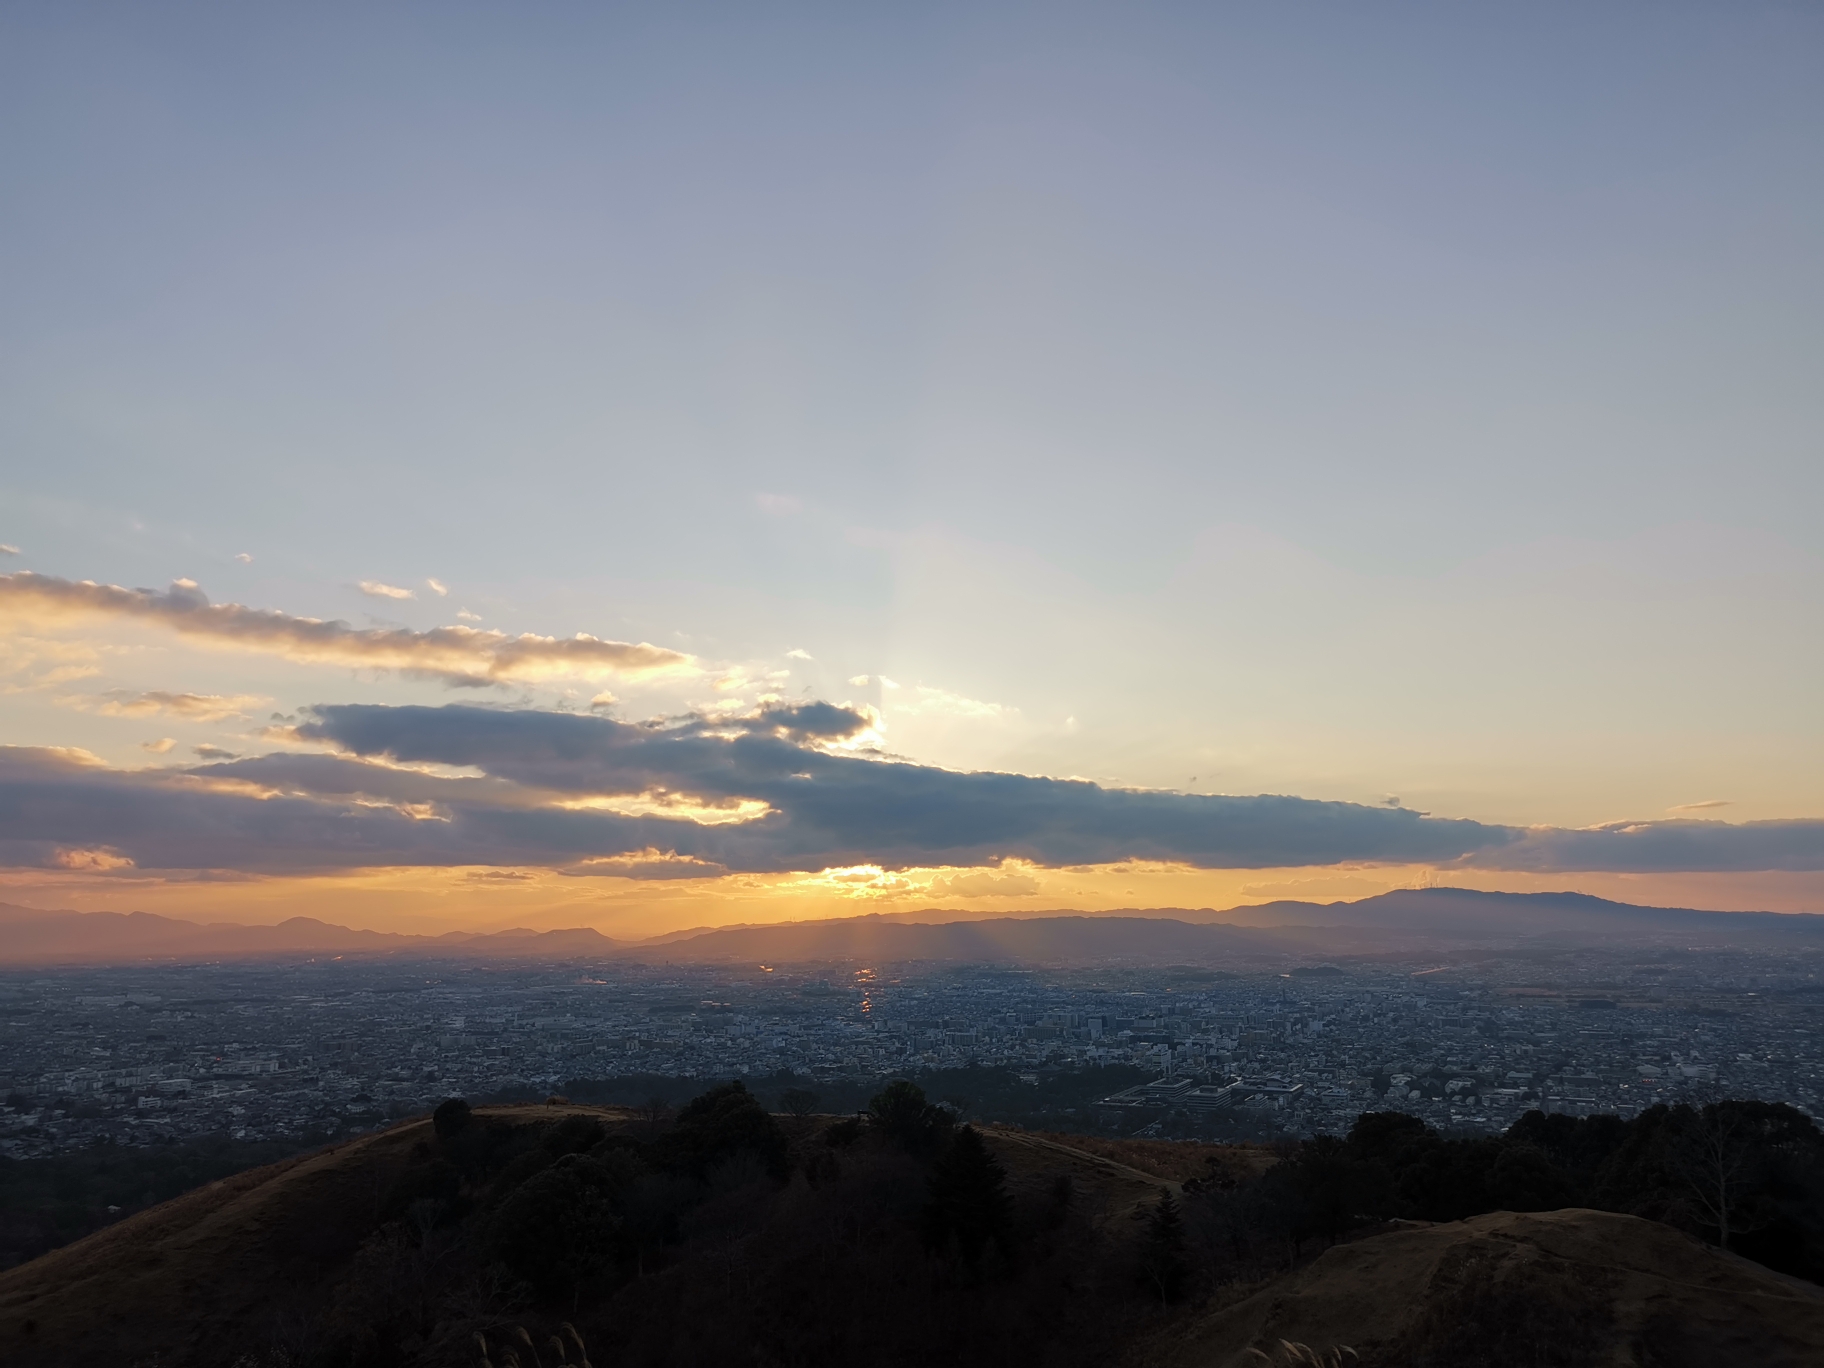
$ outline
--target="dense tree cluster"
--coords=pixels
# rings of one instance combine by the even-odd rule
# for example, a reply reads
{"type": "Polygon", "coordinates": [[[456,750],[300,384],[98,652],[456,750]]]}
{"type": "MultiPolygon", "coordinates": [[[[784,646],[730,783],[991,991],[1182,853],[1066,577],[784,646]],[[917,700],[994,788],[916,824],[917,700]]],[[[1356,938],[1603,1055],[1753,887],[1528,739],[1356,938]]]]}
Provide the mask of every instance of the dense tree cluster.
{"type": "Polygon", "coordinates": [[[1319,1137],[1286,1149],[1283,1160],[1256,1183],[1202,1192],[1193,1205],[1215,1268],[1295,1258],[1308,1240],[1333,1241],[1347,1233],[1394,1217],[1445,1222],[1497,1210],[1536,1211],[1587,1207],[1638,1215],[1668,1223],[1781,1271],[1824,1282],[1824,1137],[1808,1117],[1784,1104],[1726,1100],[1699,1108],[1656,1106],[1627,1121],[1610,1115],[1580,1118],[1529,1112],[1500,1137],[1445,1138],[1414,1118],[1397,1112],[1364,1113],[1345,1137],[1319,1137]]]}
{"type": "Polygon", "coordinates": [[[853,1118],[816,1117],[805,1098],[786,1116],[771,1115],[740,1081],[713,1088],[673,1112],[656,1102],[637,1121],[611,1128],[584,1112],[540,1123],[447,1101],[434,1115],[431,1136],[388,1181],[375,1226],[325,1304],[295,1308],[290,1323],[312,1325],[308,1346],[283,1355],[292,1368],[365,1368],[412,1363],[464,1365],[471,1335],[507,1316],[569,1320],[621,1363],[694,1362],[735,1358],[811,1364],[866,1357],[894,1362],[1028,1358],[1036,1351],[1059,1365],[1100,1362],[1159,1298],[1124,1231],[1111,1240],[1062,1171],[1017,1191],[983,1134],[903,1080],[884,1088],[853,1118]],[[892,1345],[878,1342],[882,1324],[898,1326],[892,1345]]]}
{"type": "Polygon", "coordinates": [[[473,1335],[511,1323],[580,1328],[597,1359],[628,1367],[732,1361],[767,1364],[1043,1362],[1065,1368],[1109,1362],[1161,1319],[1191,1313],[1226,1284],[1255,1282],[1394,1218],[1445,1221],[1493,1210],[1599,1206],[1670,1222],[1780,1269],[1816,1279],[1824,1272],[1824,1138],[1801,1113],[1757,1102],[1652,1110],[1633,1120],[1527,1115],[1503,1137],[1447,1137],[1400,1113],[1365,1113],[1347,1135],[1246,1151],[1208,1149],[1208,1172],[1143,1203],[1080,1185],[1066,1161],[1023,1160],[1015,1182],[987,1138],[909,1081],[883,1088],[857,1116],[773,1115],[738,1081],[713,1088],[675,1111],[660,1102],[616,1126],[584,1112],[536,1117],[444,1104],[427,1138],[384,1182],[365,1238],[329,1281],[281,1313],[310,1332],[289,1342],[278,1368],[371,1368],[418,1364],[473,1368],[473,1335]]]}

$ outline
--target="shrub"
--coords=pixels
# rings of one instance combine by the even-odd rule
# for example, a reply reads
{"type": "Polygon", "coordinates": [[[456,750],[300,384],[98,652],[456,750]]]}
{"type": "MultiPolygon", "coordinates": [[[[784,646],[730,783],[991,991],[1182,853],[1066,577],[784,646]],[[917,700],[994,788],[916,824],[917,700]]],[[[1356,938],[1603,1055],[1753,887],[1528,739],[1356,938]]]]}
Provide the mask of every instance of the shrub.
{"type": "Polygon", "coordinates": [[[472,1115],[471,1108],[463,1098],[450,1098],[438,1106],[432,1114],[434,1132],[440,1140],[449,1141],[461,1134],[469,1126],[472,1115]]]}
{"type": "Polygon", "coordinates": [[[497,1208],[489,1224],[490,1243],[495,1257],[544,1296],[573,1293],[580,1284],[606,1270],[614,1257],[621,1220],[614,1208],[613,1178],[606,1166],[586,1157],[569,1154],[516,1187],[497,1208]]]}

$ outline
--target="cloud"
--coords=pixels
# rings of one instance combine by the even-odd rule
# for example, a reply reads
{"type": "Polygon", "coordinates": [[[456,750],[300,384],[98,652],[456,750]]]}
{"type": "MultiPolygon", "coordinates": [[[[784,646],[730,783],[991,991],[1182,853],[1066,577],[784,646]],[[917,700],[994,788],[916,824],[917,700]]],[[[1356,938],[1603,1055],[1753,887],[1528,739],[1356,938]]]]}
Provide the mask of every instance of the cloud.
{"type": "Polygon", "coordinates": [[[465,686],[536,682],[557,678],[639,677],[696,671],[692,657],[664,648],[606,640],[583,634],[568,638],[508,634],[459,626],[441,627],[422,632],[399,628],[357,629],[342,621],[327,621],[231,604],[213,604],[192,581],[176,581],[169,590],[133,589],[23,572],[0,576],[0,618],[62,621],[85,617],[111,618],[159,626],[210,646],[278,655],[294,661],[391,670],[465,686]]]}
{"type": "Polygon", "coordinates": [[[23,554],[20,548],[16,545],[4,543],[0,543],[0,555],[13,556],[18,556],[23,554]]]}
{"type": "Polygon", "coordinates": [[[248,715],[248,710],[269,701],[264,697],[252,695],[218,695],[156,691],[134,693],[124,690],[115,690],[99,696],[97,700],[75,699],[67,700],[75,705],[108,716],[140,717],[166,715],[198,722],[210,722],[248,715]]]}
{"type": "Polygon", "coordinates": [[[482,616],[465,608],[460,608],[456,615],[458,619],[467,622],[478,622],[482,620],[482,616]]]}
{"type": "Polygon", "coordinates": [[[871,676],[864,674],[849,677],[847,682],[853,687],[865,687],[871,682],[871,676]]]}
{"type": "Polygon", "coordinates": [[[358,583],[359,590],[367,596],[395,600],[408,600],[416,598],[412,590],[375,581],[364,581],[358,583]]]}
{"type": "Polygon", "coordinates": [[[213,761],[234,760],[240,758],[240,754],[208,743],[203,743],[192,747],[193,753],[202,759],[213,761]]]}
{"type": "Polygon", "coordinates": [[[59,849],[52,854],[51,863],[55,868],[88,872],[110,872],[134,867],[134,861],[115,852],[104,849],[59,849]]]}
{"type": "Polygon", "coordinates": [[[1588,829],[1534,828],[1501,850],[1473,853],[1464,862],[1475,867],[1550,873],[1589,872],[1647,873],[1678,872],[1802,871],[1824,869],[1824,819],[1773,820],[1731,824],[1719,821],[1677,820],[1610,824],[1588,829]]]}
{"type": "Polygon", "coordinates": [[[1708,800],[1698,802],[1676,805],[1667,809],[1668,812],[1683,812],[1716,809],[1733,805],[1731,800],[1708,800]]]}
{"type": "Polygon", "coordinates": [[[16,633],[6,639],[0,655],[0,676],[19,681],[0,686],[0,692],[10,694],[59,687],[101,674],[102,650],[88,643],[71,642],[16,633]]]}
{"type": "Polygon", "coordinates": [[[1175,860],[1207,867],[1278,867],[1357,860],[1442,861],[1514,838],[1507,828],[1422,818],[1409,812],[1283,797],[1201,797],[1107,789],[1085,782],[991,773],[963,773],[841,752],[835,748],[867,732],[873,720],[862,710],[819,703],[762,709],[739,717],[694,717],[639,724],[565,714],[468,707],[408,708],[350,705],[319,708],[298,730],[301,739],[333,745],[352,757],[395,764],[472,768],[519,791],[611,799],[663,793],[709,806],[737,801],[764,804],[764,816],[715,826],[674,824],[658,847],[753,873],[870,864],[976,866],[1012,857],[1041,865],[1099,863],[1128,858],[1175,860]]]}
{"type": "Polygon", "coordinates": [[[730,872],[727,867],[716,863],[656,850],[649,850],[636,855],[586,860],[561,868],[559,873],[572,877],[614,877],[645,880],[692,880],[722,877],[730,872]]]}
{"type": "Polygon", "coordinates": [[[425,583],[438,597],[446,597],[449,592],[447,586],[434,577],[427,577],[425,583]]]}
{"type": "Polygon", "coordinates": [[[1017,710],[1006,708],[999,704],[972,699],[945,690],[921,685],[915,688],[910,698],[897,702],[894,706],[894,713],[945,716],[984,720],[1001,720],[1017,710]]]}
{"type": "Polygon", "coordinates": [[[176,746],[175,738],[166,737],[153,741],[141,743],[141,748],[153,754],[167,754],[176,746]]]}
{"type": "Polygon", "coordinates": [[[981,871],[937,876],[928,888],[928,895],[938,899],[952,897],[1029,896],[1040,892],[1040,883],[1034,876],[1017,872],[1003,873],[981,871]]]}
{"type": "Polygon", "coordinates": [[[233,559],[243,564],[251,564],[255,558],[251,554],[243,552],[235,555],[233,559]]]}
{"type": "Polygon", "coordinates": [[[787,658],[799,659],[807,661],[815,659],[810,653],[802,649],[792,649],[785,653],[787,658]]]}
{"type": "Polygon", "coordinates": [[[1079,780],[939,769],[850,749],[871,734],[868,712],[821,702],[633,723],[573,713],[457,705],[438,708],[338,705],[311,709],[295,728],[296,739],[332,748],[324,753],[273,753],[182,768],[114,769],[81,751],[0,746],[0,863],[57,869],[61,851],[105,851],[142,869],[236,869],[254,874],[389,866],[468,866],[550,870],[579,877],[696,878],[735,873],[872,870],[889,882],[895,869],[950,867],[932,896],[1024,896],[1030,868],[1158,861],[1199,868],[1261,869],[1386,864],[1544,872],[1824,869],[1824,822],[1655,821],[1582,830],[1524,829],[1424,816],[1411,810],[1274,795],[1220,796],[1114,789],[1079,780]]]}

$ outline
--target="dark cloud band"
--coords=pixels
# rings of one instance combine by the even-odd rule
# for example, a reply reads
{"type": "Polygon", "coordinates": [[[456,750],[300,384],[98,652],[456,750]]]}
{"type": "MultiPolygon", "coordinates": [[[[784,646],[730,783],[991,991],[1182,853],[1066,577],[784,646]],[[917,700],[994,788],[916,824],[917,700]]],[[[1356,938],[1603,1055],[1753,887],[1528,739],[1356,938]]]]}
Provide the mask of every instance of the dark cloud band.
{"type": "Polygon", "coordinates": [[[392,865],[540,866],[584,874],[671,878],[877,864],[889,867],[982,865],[1013,857],[1052,867],[1145,859],[1232,870],[1382,862],[1534,871],[1824,869],[1824,822],[1661,822],[1579,831],[1511,828],[1388,808],[1281,796],[1210,796],[1112,789],[1081,781],[939,769],[841,749],[868,729],[869,716],[819,702],[728,719],[694,716],[646,725],[554,712],[476,707],[333,706],[316,709],[297,731],[335,754],[278,753],[181,770],[115,771],[61,751],[0,750],[0,860],[19,865],[69,864],[73,852],[93,851],[146,868],[292,872],[392,865]]]}

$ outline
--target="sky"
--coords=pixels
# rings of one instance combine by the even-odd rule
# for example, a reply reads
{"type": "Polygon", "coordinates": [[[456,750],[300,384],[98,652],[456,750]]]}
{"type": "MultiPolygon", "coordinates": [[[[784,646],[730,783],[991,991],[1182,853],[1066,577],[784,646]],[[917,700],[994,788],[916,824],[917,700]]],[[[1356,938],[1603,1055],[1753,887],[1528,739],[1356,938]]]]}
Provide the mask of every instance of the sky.
{"type": "Polygon", "coordinates": [[[1824,10],[1752,3],[1709,5],[150,6],[9,4],[0,28],[0,902],[264,923],[293,915],[398,930],[594,925],[610,935],[859,912],[1211,907],[1446,883],[1726,909],[1824,911],[1824,80],[1824,10]]]}

